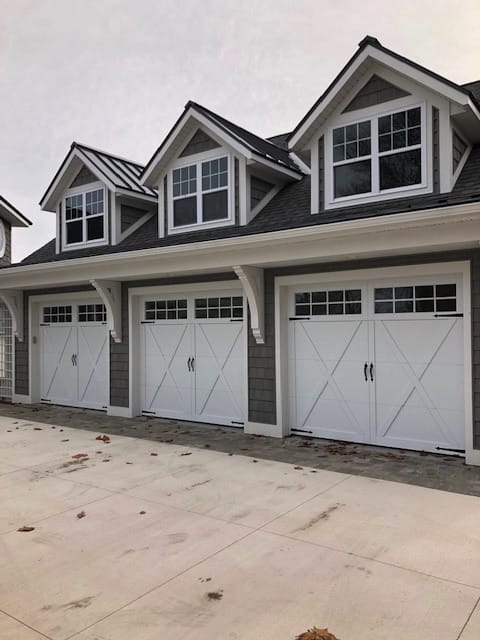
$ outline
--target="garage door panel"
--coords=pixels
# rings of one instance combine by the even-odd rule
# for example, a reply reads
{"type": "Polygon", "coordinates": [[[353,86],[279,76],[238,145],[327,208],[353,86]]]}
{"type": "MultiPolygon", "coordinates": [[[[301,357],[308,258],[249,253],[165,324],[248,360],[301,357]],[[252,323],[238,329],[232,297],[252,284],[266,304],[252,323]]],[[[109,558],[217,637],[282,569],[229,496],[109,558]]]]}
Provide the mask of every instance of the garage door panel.
{"type": "Polygon", "coordinates": [[[333,321],[303,320],[296,321],[292,324],[291,333],[292,346],[290,362],[290,420],[294,428],[309,431],[320,437],[362,441],[366,441],[369,436],[369,387],[364,376],[364,367],[368,354],[368,326],[363,320],[354,320],[333,321]]]}
{"type": "Polygon", "coordinates": [[[89,325],[79,327],[78,332],[78,348],[80,356],[78,360],[78,396],[81,403],[92,408],[105,408],[106,404],[107,390],[107,359],[108,337],[104,326],[89,325]]]}
{"type": "Polygon", "coordinates": [[[194,412],[197,418],[201,420],[227,424],[243,421],[244,379],[243,323],[218,322],[210,323],[200,322],[195,325],[195,371],[194,412]]]}
{"type": "Polygon", "coordinates": [[[143,392],[142,407],[143,411],[158,411],[167,417],[181,418],[187,416],[191,400],[191,385],[190,381],[191,373],[187,364],[191,355],[192,345],[191,330],[188,324],[182,323],[173,323],[169,324],[143,324],[143,367],[142,386],[143,392]]]}
{"type": "Polygon", "coordinates": [[[70,326],[57,326],[53,327],[43,326],[40,331],[41,347],[41,397],[57,403],[70,403],[77,399],[77,377],[72,358],[77,351],[77,338],[75,329],[70,326]]]}
{"type": "MultiPolygon", "coordinates": [[[[347,316],[340,311],[338,316],[292,318],[288,351],[289,377],[289,416],[291,428],[309,431],[314,435],[390,446],[437,451],[437,447],[464,449],[465,436],[464,393],[464,341],[460,294],[462,288],[460,280],[446,288],[443,282],[454,282],[456,278],[443,276],[438,282],[432,278],[396,280],[387,285],[373,281],[356,287],[362,290],[362,316],[347,316]],[[404,300],[410,295],[408,305],[404,300]]],[[[313,300],[313,292],[322,289],[322,285],[315,285],[310,292],[303,290],[301,301],[296,299],[297,291],[292,289],[290,313],[299,305],[305,314],[310,309],[303,299],[313,300]]]]}

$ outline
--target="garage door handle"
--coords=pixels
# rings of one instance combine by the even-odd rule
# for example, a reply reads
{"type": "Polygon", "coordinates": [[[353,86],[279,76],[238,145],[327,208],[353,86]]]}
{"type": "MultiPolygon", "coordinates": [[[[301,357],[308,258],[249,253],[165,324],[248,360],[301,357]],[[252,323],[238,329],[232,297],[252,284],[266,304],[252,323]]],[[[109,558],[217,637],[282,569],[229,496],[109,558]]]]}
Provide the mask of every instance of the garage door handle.
{"type": "Polygon", "coordinates": [[[190,356],[187,361],[188,372],[189,371],[191,371],[191,362],[192,358],[190,356]]]}
{"type": "Polygon", "coordinates": [[[368,368],[368,364],[366,362],[364,365],[364,373],[365,381],[368,381],[367,372],[368,368]]]}
{"type": "Polygon", "coordinates": [[[372,362],[370,365],[370,378],[373,383],[374,378],[373,375],[374,366],[372,362]]]}
{"type": "Polygon", "coordinates": [[[196,358],[192,357],[191,362],[191,366],[193,373],[195,370],[195,359],[196,358]]]}

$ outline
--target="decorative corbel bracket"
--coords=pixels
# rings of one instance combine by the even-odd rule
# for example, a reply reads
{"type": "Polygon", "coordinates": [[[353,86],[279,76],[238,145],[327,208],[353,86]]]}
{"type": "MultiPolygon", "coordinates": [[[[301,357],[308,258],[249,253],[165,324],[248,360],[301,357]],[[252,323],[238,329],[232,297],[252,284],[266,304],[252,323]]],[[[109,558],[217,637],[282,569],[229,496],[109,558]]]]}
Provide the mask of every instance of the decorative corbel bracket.
{"type": "Polygon", "coordinates": [[[22,290],[0,290],[0,299],[7,307],[10,313],[12,320],[12,327],[13,335],[22,343],[24,339],[24,315],[23,292],[22,290]]]}
{"type": "Polygon", "coordinates": [[[121,302],[121,282],[105,280],[91,280],[90,282],[97,291],[106,307],[107,311],[107,320],[108,328],[113,339],[117,343],[122,342],[122,325],[121,302]]]}
{"type": "Polygon", "coordinates": [[[252,332],[257,344],[265,344],[264,313],[264,271],[262,268],[249,266],[234,266],[233,270],[241,281],[243,289],[249,303],[251,327],[252,332]]]}

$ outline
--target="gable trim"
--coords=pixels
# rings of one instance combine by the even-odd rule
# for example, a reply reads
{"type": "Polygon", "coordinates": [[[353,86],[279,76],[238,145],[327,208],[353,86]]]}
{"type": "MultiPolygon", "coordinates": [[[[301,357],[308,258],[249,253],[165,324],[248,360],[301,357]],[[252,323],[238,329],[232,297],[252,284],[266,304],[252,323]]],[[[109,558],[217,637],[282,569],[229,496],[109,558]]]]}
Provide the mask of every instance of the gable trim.
{"type": "Polygon", "coordinates": [[[382,46],[377,39],[368,36],[359,44],[359,48],[342,69],[325,91],[305,115],[290,135],[288,139],[289,150],[297,146],[338,92],[352,77],[357,70],[370,58],[401,73],[458,103],[465,106],[469,106],[476,116],[480,119],[480,108],[468,90],[424,67],[382,46]]]}

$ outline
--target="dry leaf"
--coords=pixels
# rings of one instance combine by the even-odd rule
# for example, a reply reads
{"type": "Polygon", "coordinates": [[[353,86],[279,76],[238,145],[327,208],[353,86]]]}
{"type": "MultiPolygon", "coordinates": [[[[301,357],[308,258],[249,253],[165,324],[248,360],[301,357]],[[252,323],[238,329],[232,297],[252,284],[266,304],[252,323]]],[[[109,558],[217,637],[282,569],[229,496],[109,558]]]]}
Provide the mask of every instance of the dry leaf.
{"type": "Polygon", "coordinates": [[[191,452],[184,452],[186,453],[182,453],[179,455],[184,456],[188,456],[192,454],[191,452]]]}
{"type": "Polygon", "coordinates": [[[82,510],[81,512],[80,512],[76,515],[77,519],[81,519],[85,517],[86,516],[86,512],[82,510]]]}
{"type": "Polygon", "coordinates": [[[139,514],[141,515],[145,515],[146,513],[146,511],[140,511],[139,514]]]}
{"type": "Polygon", "coordinates": [[[303,467],[301,466],[295,466],[294,469],[297,470],[303,470],[303,467]]]}
{"type": "Polygon", "coordinates": [[[35,528],[31,526],[23,526],[19,528],[16,530],[19,532],[29,532],[34,531],[35,528]]]}
{"type": "Polygon", "coordinates": [[[77,459],[88,458],[88,454],[83,453],[79,453],[71,456],[73,459],[77,459]]]}
{"type": "Polygon", "coordinates": [[[151,452],[150,455],[153,456],[158,456],[158,453],[154,452],[151,452]]]}
{"type": "Polygon", "coordinates": [[[296,640],[338,640],[334,635],[328,632],[328,629],[322,629],[314,627],[299,635],[296,640]]]}

